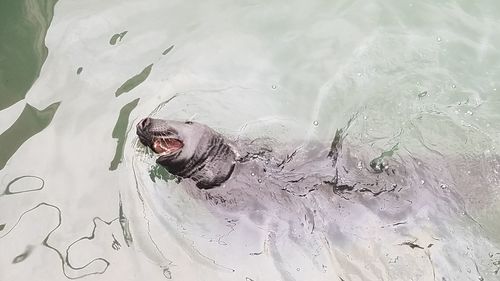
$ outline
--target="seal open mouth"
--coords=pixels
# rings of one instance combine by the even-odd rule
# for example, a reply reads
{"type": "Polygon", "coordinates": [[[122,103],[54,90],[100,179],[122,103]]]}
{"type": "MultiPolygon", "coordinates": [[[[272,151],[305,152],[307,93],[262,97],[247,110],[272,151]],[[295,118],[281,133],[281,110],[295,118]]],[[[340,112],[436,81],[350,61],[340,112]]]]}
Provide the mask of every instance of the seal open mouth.
{"type": "Polygon", "coordinates": [[[155,153],[163,155],[170,155],[181,150],[184,146],[183,142],[178,139],[174,138],[162,137],[155,137],[153,141],[153,149],[155,153]]]}

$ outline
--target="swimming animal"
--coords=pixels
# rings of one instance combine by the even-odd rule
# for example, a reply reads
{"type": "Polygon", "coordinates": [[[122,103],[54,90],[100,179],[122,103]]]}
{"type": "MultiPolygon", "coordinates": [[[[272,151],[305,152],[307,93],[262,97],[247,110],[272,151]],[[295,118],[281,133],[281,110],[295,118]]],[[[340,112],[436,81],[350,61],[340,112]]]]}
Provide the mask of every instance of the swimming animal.
{"type": "Polygon", "coordinates": [[[316,145],[306,149],[297,148],[290,152],[268,139],[242,140],[234,140],[201,123],[146,118],[137,123],[137,134],[141,143],[155,152],[159,156],[155,161],[172,174],[204,191],[199,192],[191,188],[192,193],[219,204],[236,206],[243,205],[257,205],[267,198],[272,198],[280,204],[284,201],[293,201],[293,197],[305,197],[317,190],[326,190],[343,196],[354,191],[365,192],[376,196],[381,193],[395,190],[399,184],[395,181],[405,182],[403,178],[397,176],[396,169],[390,166],[382,155],[367,167],[360,168],[356,157],[340,157],[341,154],[349,154],[349,150],[342,149],[345,129],[337,130],[329,146],[316,145]]]}

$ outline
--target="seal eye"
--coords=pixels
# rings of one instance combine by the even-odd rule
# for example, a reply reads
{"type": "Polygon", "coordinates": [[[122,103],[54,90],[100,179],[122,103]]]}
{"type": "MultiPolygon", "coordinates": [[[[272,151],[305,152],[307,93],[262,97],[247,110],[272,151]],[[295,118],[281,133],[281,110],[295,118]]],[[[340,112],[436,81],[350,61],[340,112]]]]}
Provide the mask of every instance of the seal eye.
{"type": "Polygon", "coordinates": [[[190,125],[194,123],[191,121],[185,121],[185,125],[186,124],[190,125]]]}

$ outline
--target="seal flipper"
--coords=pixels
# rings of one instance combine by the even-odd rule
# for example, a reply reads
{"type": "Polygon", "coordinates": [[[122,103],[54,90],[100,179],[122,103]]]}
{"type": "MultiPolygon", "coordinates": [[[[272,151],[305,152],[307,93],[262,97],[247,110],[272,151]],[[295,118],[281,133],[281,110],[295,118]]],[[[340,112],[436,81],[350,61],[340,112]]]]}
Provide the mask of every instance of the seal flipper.
{"type": "Polygon", "coordinates": [[[358,116],[358,112],[356,112],[348,121],[345,127],[340,129],[337,129],[336,131],[330,147],[329,153],[328,153],[327,157],[332,159],[332,166],[335,167],[337,163],[337,161],[342,149],[342,144],[344,140],[347,135],[347,131],[351,125],[351,124],[357,117],[358,116]]]}
{"type": "Polygon", "coordinates": [[[342,135],[343,131],[343,129],[337,129],[328,154],[327,157],[332,159],[332,166],[336,167],[338,156],[339,158],[339,153],[341,152],[343,139],[344,139],[344,135],[342,135]]]}

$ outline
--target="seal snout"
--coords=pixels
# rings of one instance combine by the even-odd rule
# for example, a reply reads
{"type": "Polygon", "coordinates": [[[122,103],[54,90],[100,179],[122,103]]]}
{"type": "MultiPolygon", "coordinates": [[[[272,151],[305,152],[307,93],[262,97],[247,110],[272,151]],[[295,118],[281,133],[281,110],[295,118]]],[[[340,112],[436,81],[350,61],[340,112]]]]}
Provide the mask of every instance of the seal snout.
{"type": "Polygon", "coordinates": [[[147,117],[149,118],[145,118],[140,121],[139,122],[136,127],[136,132],[138,136],[141,143],[146,146],[150,146],[153,140],[152,141],[152,136],[149,131],[151,126],[152,122],[151,118],[147,117]]]}
{"type": "Polygon", "coordinates": [[[176,153],[180,152],[184,145],[183,141],[179,137],[176,130],[169,125],[166,121],[147,117],[139,121],[136,127],[137,129],[137,134],[141,143],[146,146],[150,147],[155,153],[166,156],[170,156],[176,153]]]}
{"type": "Polygon", "coordinates": [[[151,123],[151,118],[148,117],[143,119],[137,124],[137,129],[142,131],[146,130],[148,126],[150,126],[152,122],[151,123]]]}

